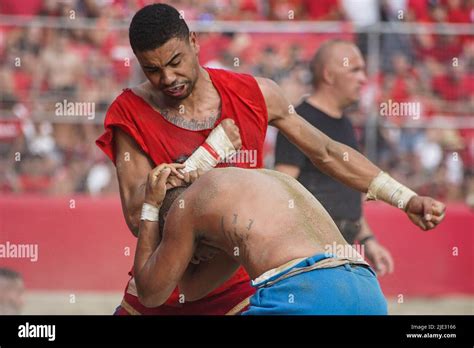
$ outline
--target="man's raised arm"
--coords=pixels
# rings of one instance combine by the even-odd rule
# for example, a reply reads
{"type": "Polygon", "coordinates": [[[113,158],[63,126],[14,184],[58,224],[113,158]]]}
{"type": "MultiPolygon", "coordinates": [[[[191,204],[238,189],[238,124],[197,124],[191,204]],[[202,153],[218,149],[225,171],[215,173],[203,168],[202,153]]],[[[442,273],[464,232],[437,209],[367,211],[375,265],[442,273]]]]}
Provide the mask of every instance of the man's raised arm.
{"type": "MultiPolygon", "coordinates": [[[[196,250],[198,237],[195,233],[196,222],[192,213],[184,209],[174,209],[172,214],[168,214],[164,231],[160,231],[158,221],[150,221],[144,216],[140,224],[138,240],[135,256],[134,271],[139,300],[144,305],[148,307],[155,307],[161,305],[169,296],[177,284],[181,293],[185,296],[186,301],[194,301],[202,298],[211,292],[231,277],[239,267],[239,263],[234,260],[219,249],[211,248],[211,252],[203,252],[199,255],[200,263],[190,263],[196,256],[196,250]]],[[[162,164],[150,172],[146,186],[145,203],[156,207],[160,206],[165,196],[167,186],[163,184],[168,181],[170,172],[167,164],[162,164]]],[[[204,172],[195,170],[190,177],[191,182],[195,181],[204,172]]],[[[151,219],[158,220],[156,211],[151,219]]],[[[211,182],[204,186],[212,185],[211,182]]]]}
{"type": "Polygon", "coordinates": [[[195,246],[195,238],[193,226],[187,219],[182,218],[173,231],[161,234],[159,229],[158,210],[166,196],[166,183],[171,171],[167,164],[162,164],[151,171],[147,178],[145,198],[145,202],[156,211],[148,214],[145,209],[140,226],[134,264],[134,275],[137,287],[138,297],[143,305],[150,308],[162,305],[169,297],[186,270],[194,252],[195,246]]]}
{"type": "Polygon", "coordinates": [[[379,199],[403,209],[408,215],[412,222],[424,230],[432,229],[444,219],[445,205],[428,197],[420,197],[406,187],[397,182],[387,174],[382,172],[378,167],[357,151],[348,146],[333,140],[317,129],[297,114],[279,86],[271,80],[263,78],[256,78],[266,102],[268,113],[268,122],[279,129],[285,137],[299,148],[312,162],[316,167],[326,174],[357,190],[368,194],[368,199],[379,199]]]}
{"type": "MultiPolygon", "coordinates": [[[[114,128],[116,168],[124,217],[129,228],[132,233],[137,237],[140,220],[140,214],[145,196],[145,187],[148,174],[153,167],[153,163],[132,138],[119,128],[114,128]]],[[[182,175],[175,169],[184,167],[183,164],[177,164],[172,168],[174,175],[182,175]]]]}
{"type": "MultiPolygon", "coordinates": [[[[148,174],[153,167],[153,163],[149,157],[145,154],[132,137],[127,134],[118,128],[114,128],[115,141],[114,148],[116,162],[116,167],[123,212],[127,225],[132,233],[137,237],[140,220],[140,214],[144,200],[146,179],[148,174]]],[[[210,134],[202,146],[201,146],[182,164],[175,163],[168,165],[175,177],[186,180],[187,176],[182,174],[179,170],[183,170],[186,172],[197,170],[208,170],[215,166],[220,160],[230,156],[237,150],[241,148],[241,140],[239,130],[232,119],[224,119],[210,134]]],[[[168,187],[174,186],[170,181],[168,187]]]]}

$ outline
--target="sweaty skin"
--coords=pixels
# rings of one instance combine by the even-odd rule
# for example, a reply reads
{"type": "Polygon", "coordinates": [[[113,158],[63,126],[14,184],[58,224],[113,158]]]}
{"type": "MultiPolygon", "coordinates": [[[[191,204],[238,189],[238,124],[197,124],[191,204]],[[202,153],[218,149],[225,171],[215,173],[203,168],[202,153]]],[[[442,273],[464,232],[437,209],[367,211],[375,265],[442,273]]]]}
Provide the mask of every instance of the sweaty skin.
{"type": "MultiPolygon", "coordinates": [[[[325,246],[334,243],[343,245],[347,244],[329,215],[318,201],[300,184],[288,175],[269,170],[250,170],[235,168],[213,169],[201,177],[177,198],[169,210],[160,244],[147,258],[146,252],[137,247],[138,270],[136,268],[136,281],[140,301],[146,306],[160,306],[168,297],[176,284],[189,302],[203,297],[229,278],[241,264],[252,278],[294,259],[325,252],[325,246]],[[218,252],[212,260],[195,265],[193,269],[187,267],[198,245],[211,247],[218,252]]],[[[155,230],[141,228],[139,238],[146,238],[146,233],[160,234],[155,230]]]]}
{"type": "MultiPolygon", "coordinates": [[[[192,201],[189,218],[184,214],[184,218],[191,219],[196,226],[194,232],[201,242],[219,249],[244,266],[251,278],[255,278],[268,270],[279,266],[295,258],[312,256],[316,253],[324,252],[324,246],[336,242],[342,244],[346,243],[333,221],[318,201],[298,182],[286,175],[266,169],[250,171],[233,168],[228,171],[217,169],[211,172],[201,183],[189,189],[189,197],[192,201]],[[205,180],[212,187],[211,192],[200,193],[205,180]]],[[[187,200],[188,195],[186,191],[181,199],[187,200]]],[[[172,231],[174,227],[171,223],[168,228],[172,231]]],[[[177,210],[175,206],[172,214],[177,210]]]]}

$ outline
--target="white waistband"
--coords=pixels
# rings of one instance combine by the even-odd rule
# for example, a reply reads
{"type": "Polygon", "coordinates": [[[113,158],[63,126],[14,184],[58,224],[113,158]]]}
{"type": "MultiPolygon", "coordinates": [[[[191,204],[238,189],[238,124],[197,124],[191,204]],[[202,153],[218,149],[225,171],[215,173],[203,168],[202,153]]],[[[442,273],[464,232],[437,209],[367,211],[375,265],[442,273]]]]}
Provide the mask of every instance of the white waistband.
{"type": "Polygon", "coordinates": [[[307,258],[298,258],[289,261],[286,263],[278,267],[269,270],[265,272],[253,280],[252,279],[252,284],[256,284],[264,281],[272,277],[273,276],[283,272],[297,264],[307,258]]]}
{"type": "MultiPolygon", "coordinates": [[[[332,268],[340,266],[346,264],[356,264],[368,266],[370,265],[362,259],[354,258],[338,258],[330,257],[321,260],[309,266],[295,268],[286,273],[279,277],[267,283],[266,285],[269,286],[279,281],[295,275],[301,273],[306,272],[317,269],[332,268]]],[[[296,264],[308,258],[299,258],[290,261],[281,266],[277,267],[265,272],[261,275],[253,280],[251,285],[256,286],[267,281],[272,277],[276,275],[280,274],[296,265],[296,264]]]]}

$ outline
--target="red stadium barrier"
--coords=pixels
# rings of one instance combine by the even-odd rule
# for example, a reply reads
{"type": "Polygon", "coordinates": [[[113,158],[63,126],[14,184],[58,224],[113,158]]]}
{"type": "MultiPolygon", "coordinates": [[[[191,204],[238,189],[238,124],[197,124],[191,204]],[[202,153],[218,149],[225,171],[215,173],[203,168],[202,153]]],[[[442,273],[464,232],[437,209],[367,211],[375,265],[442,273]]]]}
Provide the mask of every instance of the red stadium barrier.
{"type": "Polygon", "coordinates": [[[394,273],[380,278],[382,288],[385,294],[394,296],[398,295],[429,296],[461,293],[468,294],[474,294],[473,268],[474,264],[474,251],[472,234],[474,227],[474,212],[465,205],[461,204],[448,204],[445,221],[434,230],[425,232],[413,225],[406,215],[402,212],[384,204],[371,202],[366,204],[365,214],[370,226],[377,235],[380,242],[388,248],[394,257],[395,265],[394,273]]]}
{"type": "MultiPolygon", "coordinates": [[[[38,245],[38,260],[34,262],[27,258],[0,257],[0,265],[10,267],[22,273],[28,289],[83,291],[121,291],[125,286],[128,272],[133,262],[135,239],[128,230],[123,217],[119,199],[112,197],[104,198],[78,197],[49,198],[34,196],[2,196],[0,200],[0,255],[8,243],[11,249],[20,244],[38,245]]],[[[445,222],[434,231],[424,232],[414,227],[402,212],[380,203],[367,203],[366,214],[369,223],[381,242],[391,251],[396,263],[394,274],[380,278],[385,295],[391,296],[402,295],[419,296],[442,295],[458,293],[474,294],[472,229],[474,225],[474,213],[462,204],[449,205],[445,222]]]]}

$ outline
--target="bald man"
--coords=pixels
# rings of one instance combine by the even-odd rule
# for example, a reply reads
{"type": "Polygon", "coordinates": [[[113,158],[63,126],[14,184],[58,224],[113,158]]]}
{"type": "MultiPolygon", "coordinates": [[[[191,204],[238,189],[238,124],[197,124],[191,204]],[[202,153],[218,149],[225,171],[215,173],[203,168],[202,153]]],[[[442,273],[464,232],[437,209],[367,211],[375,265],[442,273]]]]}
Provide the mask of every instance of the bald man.
{"type": "MultiPolygon", "coordinates": [[[[351,122],[343,113],[346,108],[359,101],[361,89],[366,82],[365,63],[360,50],[351,42],[337,39],[327,41],[318,49],[310,64],[313,86],[313,93],[296,108],[296,112],[315,127],[331,138],[356,150],[358,149],[356,138],[351,122]]],[[[364,246],[365,255],[373,264],[379,275],[392,272],[394,267],[391,255],[384,247],[379,244],[362,215],[362,200],[359,192],[330,177],[314,166],[311,160],[285,137],[280,132],[277,138],[275,158],[275,169],[296,178],[317,198],[330,214],[346,240],[351,244],[357,241],[364,246]]],[[[346,161],[352,160],[348,154],[346,161]]]]}
{"type": "MultiPolygon", "coordinates": [[[[251,278],[256,291],[250,300],[250,307],[242,314],[255,315],[297,315],[346,314],[382,315],[387,313],[386,303],[374,272],[355,250],[348,245],[329,215],[313,195],[294,179],[276,171],[262,169],[218,168],[194,178],[192,185],[168,190],[166,185],[172,172],[165,163],[150,171],[146,185],[145,202],[156,210],[157,214],[142,214],[134,265],[134,271],[139,300],[148,308],[162,305],[177,285],[185,301],[196,301],[206,296],[232,276],[241,264],[251,278]],[[200,264],[190,264],[196,255],[208,254],[200,264]]],[[[416,221],[425,210],[424,204],[408,189],[396,183],[385,173],[371,181],[368,195],[381,198],[389,197],[408,201],[407,216],[416,221]]],[[[435,225],[441,223],[445,205],[426,196],[434,212],[431,222],[435,225]]]]}
{"type": "Polygon", "coordinates": [[[140,227],[135,259],[134,270],[139,299],[146,307],[155,307],[163,304],[177,285],[184,300],[192,302],[204,297],[231,277],[241,264],[252,279],[256,292],[250,299],[250,307],[242,314],[249,315],[380,315],[387,314],[386,302],[373,271],[345,241],[328,214],[315,198],[294,179],[284,174],[269,170],[249,170],[236,168],[214,169],[198,178],[189,188],[177,188],[167,191],[165,186],[171,171],[162,164],[149,175],[146,190],[145,202],[160,209],[158,220],[143,218],[140,227]],[[209,259],[197,264],[190,264],[196,254],[203,255],[205,249],[209,259]],[[335,249],[349,251],[340,256],[335,249]]]}

